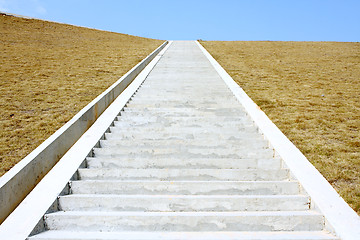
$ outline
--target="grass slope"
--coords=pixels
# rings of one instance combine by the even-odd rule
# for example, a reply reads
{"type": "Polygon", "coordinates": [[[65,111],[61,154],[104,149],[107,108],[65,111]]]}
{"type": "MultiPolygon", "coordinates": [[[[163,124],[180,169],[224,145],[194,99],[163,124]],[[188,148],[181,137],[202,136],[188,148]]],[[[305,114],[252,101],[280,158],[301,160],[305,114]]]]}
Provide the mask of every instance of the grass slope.
{"type": "Polygon", "coordinates": [[[283,132],[305,155],[350,205],[360,214],[360,53],[360,43],[314,42],[236,42],[201,42],[202,44],[270,118],[283,132]]]}
{"type": "Polygon", "coordinates": [[[78,112],[82,108],[160,45],[164,41],[143,38],[122,34],[108,32],[37,20],[0,15],[0,108],[1,112],[0,117],[0,176],[28,154],[78,112]]]}

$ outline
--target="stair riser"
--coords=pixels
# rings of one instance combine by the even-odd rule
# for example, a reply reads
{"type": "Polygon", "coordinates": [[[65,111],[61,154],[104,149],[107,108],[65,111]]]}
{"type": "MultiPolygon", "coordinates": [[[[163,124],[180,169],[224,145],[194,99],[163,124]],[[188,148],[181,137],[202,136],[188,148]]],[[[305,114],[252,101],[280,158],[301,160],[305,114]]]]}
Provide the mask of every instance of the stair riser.
{"type": "MultiPolygon", "coordinates": [[[[205,108],[151,108],[124,108],[122,112],[122,113],[126,114],[137,115],[141,115],[143,114],[156,116],[156,115],[160,116],[164,114],[188,114],[192,115],[196,114],[200,116],[204,116],[205,117],[209,115],[212,116],[235,116],[239,118],[242,118],[246,116],[245,112],[238,110],[239,111],[233,110],[228,110],[220,111],[215,109],[205,108]]],[[[205,118],[204,121],[206,122],[205,118]]]]}
{"type": "Polygon", "coordinates": [[[156,121],[151,121],[144,119],[143,121],[139,121],[135,122],[130,121],[126,122],[122,121],[115,121],[113,126],[120,128],[142,128],[146,129],[155,128],[161,128],[168,127],[177,128],[175,127],[182,128],[187,128],[196,127],[204,129],[211,129],[215,128],[224,129],[242,129],[249,128],[253,127],[253,123],[249,121],[243,121],[239,120],[236,122],[225,121],[221,123],[213,122],[196,121],[196,122],[180,120],[163,119],[159,119],[156,121]]]}
{"type": "MultiPolygon", "coordinates": [[[[228,109],[231,111],[244,111],[244,108],[239,103],[236,99],[231,96],[229,97],[219,96],[215,96],[212,98],[203,98],[196,100],[191,99],[188,101],[181,100],[181,96],[173,95],[173,93],[165,91],[159,94],[149,94],[147,97],[145,93],[142,88],[141,90],[137,92],[127,104],[126,107],[131,108],[138,108],[138,109],[143,107],[148,108],[171,109],[196,109],[214,108],[221,109],[228,109]]],[[[221,94],[223,91],[208,90],[216,95],[216,91],[221,94]]],[[[182,96],[185,98],[193,93],[182,96]]]]}
{"type": "Polygon", "coordinates": [[[223,96],[232,99],[236,99],[232,94],[226,94],[229,90],[221,83],[219,78],[212,76],[207,76],[200,72],[197,74],[202,74],[206,82],[210,84],[210,86],[206,86],[202,84],[195,83],[195,81],[186,77],[192,78],[196,77],[198,78],[199,76],[190,75],[185,73],[186,79],[182,78],[181,80],[173,81],[174,78],[179,78],[176,74],[178,71],[174,70],[175,74],[168,72],[164,73],[166,74],[155,73],[155,75],[150,77],[151,80],[144,82],[135,94],[140,94],[138,95],[147,94],[141,97],[147,98],[146,96],[150,97],[157,96],[161,97],[163,93],[171,93],[175,97],[181,98],[181,96],[193,96],[186,99],[189,100],[199,102],[204,101],[208,99],[212,100],[211,96],[203,94],[201,98],[197,98],[192,95],[192,89],[198,90],[203,89],[206,91],[215,91],[223,93],[222,95],[216,95],[213,97],[219,97],[223,96]],[[167,80],[161,81],[156,76],[160,76],[158,77],[166,76],[167,80]],[[178,92],[179,88],[186,89],[186,91],[179,91],[178,92]],[[154,92],[152,88],[157,88],[159,91],[154,92]]]}
{"type": "Polygon", "coordinates": [[[93,231],[126,231],[130,230],[135,231],[221,231],[318,231],[323,229],[323,218],[320,216],[234,216],[197,216],[194,213],[194,216],[104,216],[100,215],[96,216],[78,215],[80,216],[52,215],[47,215],[45,218],[48,229],[53,230],[59,230],[64,229],[77,231],[90,229],[93,231]]]}
{"type": "Polygon", "coordinates": [[[265,148],[269,148],[269,144],[267,141],[259,139],[255,140],[251,140],[235,141],[233,143],[229,143],[216,141],[205,141],[190,140],[186,141],[176,140],[164,141],[160,140],[148,141],[131,141],[112,139],[102,140],[101,139],[100,144],[101,148],[110,148],[122,149],[120,148],[129,149],[137,149],[135,148],[144,149],[164,148],[183,149],[181,148],[190,149],[218,149],[229,149],[227,150],[249,148],[251,147],[264,149],[265,148]]]}
{"type": "Polygon", "coordinates": [[[137,182],[113,181],[75,181],[71,183],[71,192],[74,194],[137,194],[135,195],[144,194],[158,194],[197,195],[220,195],[224,194],[231,195],[294,195],[300,193],[299,185],[295,182],[245,182],[212,182],[208,181],[202,182],[201,181],[195,182],[171,182],[159,181],[137,182]]]}
{"type": "Polygon", "coordinates": [[[216,128],[208,129],[200,127],[181,127],[183,128],[161,126],[163,127],[155,128],[151,127],[147,128],[141,128],[137,127],[124,129],[125,128],[114,127],[110,127],[110,132],[115,134],[124,135],[138,135],[143,136],[141,135],[160,136],[158,137],[166,136],[170,134],[173,135],[186,136],[190,134],[195,135],[202,135],[215,137],[226,136],[232,136],[237,137],[235,136],[248,137],[256,137],[261,136],[257,129],[252,127],[246,128],[228,128],[224,129],[220,128],[216,128]]]}
{"type": "Polygon", "coordinates": [[[206,103],[206,101],[194,103],[184,103],[184,101],[173,101],[159,102],[153,103],[155,102],[150,102],[147,100],[134,100],[129,102],[126,106],[127,108],[132,109],[145,109],[143,108],[150,109],[156,108],[163,109],[173,109],[171,108],[178,109],[210,109],[208,110],[217,109],[228,109],[231,111],[244,111],[244,108],[240,107],[236,107],[229,109],[229,107],[231,103],[228,102],[224,103],[220,102],[206,103]]]}
{"type": "Polygon", "coordinates": [[[164,121],[173,122],[183,123],[182,122],[186,123],[191,122],[195,124],[197,123],[210,122],[217,122],[220,124],[227,122],[231,124],[237,121],[238,121],[238,124],[246,123],[250,123],[253,124],[253,120],[252,122],[248,117],[242,117],[236,116],[232,117],[212,116],[208,116],[205,121],[205,118],[201,116],[193,116],[187,117],[181,116],[183,117],[177,116],[168,117],[164,116],[156,116],[152,115],[145,118],[142,116],[133,116],[129,114],[122,111],[118,113],[121,114],[115,118],[115,121],[122,123],[154,122],[153,123],[164,121]]]}
{"type": "MultiPolygon", "coordinates": [[[[245,159],[251,159],[255,160],[262,159],[271,159],[275,156],[273,154],[264,152],[258,153],[256,151],[247,153],[246,155],[231,153],[226,155],[211,153],[208,154],[204,153],[190,153],[186,152],[172,153],[174,154],[168,153],[155,153],[143,152],[121,153],[99,152],[94,151],[95,155],[94,156],[100,159],[107,159],[111,158],[116,159],[142,159],[147,160],[145,159],[151,160],[155,162],[163,160],[174,159],[183,160],[188,159],[193,161],[195,165],[199,162],[202,162],[198,159],[209,159],[210,162],[212,158],[213,159],[217,159],[220,161],[242,161],[245,159]]],[[[237,164],[235,164],[233,168],[236,168],[237,164]]],[[[228,168],[232,168],[230,164],[228,168]]]]}
{"type": "Polygon", "coordinates": [[[178,158],[161,158],[155,159],[150,157],[148,158],[142,158],[140,157],[136,158],[133,156],[124,156],[121,158],[89,158],[91,157],[86,158],[86,163],[89,168],[141,168],[139,169],[148,168],[152,169],[157,168],[162,168],[191,169],[195,168],[204,169],[259,169],[276,170],[281,168],[281,159],[223,159],[199,158],[185,158],[185,156],[181,156],[178,158]]]}
{"type": "Polygon", "coordinates": [[[141,114],[156,116],[166,116],[169,114],[182,114],[196,115],[199,117],[203,117],[204,122],[208,120],[204,117],[210,116],[208,117],[220,116],[224,117],[226,116],[230,116],[242,119],[242,118],[249,119],[247,114],[243,108],[231,108],[231,105],[224,107],[219,106],[219,107],[208,106],[204,105],[200,106],[196,106],[180,104],[172,106],[166,107],[160,107],[161,102],[153,102],[151,107],[146,107],[146,105],[142,104],[137,105],[130,102],[125,107],[121,110],[120,115],[131,115],[129,116],[138,115],[143,115],[141,114]],[[135,105],[135,107],[130,106],[135,105]]]}
{"type": "Polygon", "coordinates": [[[117,197],[83,197],[75,195],[73,196],[70,195],[59,198],[59,206],[61,210],[66,211],[138,211],[147,212],[156,211],[167,212],[218,211],[298,211],[309,210],[309,199],[306,197],[259,198],[254,197],[250,198],[232,198],[229,196],[222,198],[174,198],[171,195],[163,198],[148,198],[140,196],[123,198],[117,197]]]}
{"type": "MultiPolygon", "coordinates": [[[[145,100],[145,99],[149,98],[153,98],[157,97],[158,99],[163,101],[167,98],[173,100],[172,96],[176,99],[180,99],[182,96],[188,99],[194,99],[194,94],[198,93],[200,89],[206,91],[210,94],[213,93],[217,93],[217,95],[203,96],[200,100],[206,100],[210,101],[214,99],[224,100],[223,96],[229,91],[223,86],[216,84],[210,87],[208,87],[190,83],[184,83],[180,85],[176,84],[172,85],[165,82],[162,83],[165,85],[156,92],[154,92],[152,88],[160,85],[160,82],[153,85],[151,84],[143,84],[138,90],[135,94],[135,96],[145,100]],[[179,91],[179,88],[182,88],[183,91],[179,91]]],[[[168,76],[174,81],[181,80],[174,76],[168,76]]],[[[234,100],[234,96],[230,95],[226,96],[230,101],[230,99],[234,100]]],[[[190,78],[194,78],[193,76],[190,78]]]]}
{"type": "Polygon", "coordinates": [[[99,240],[99,239],[106,240],[120,240],[118,239],[137,240],[163,239],[170,240],[216,240],[223,239],[230,240],[228,239],[247,240],[341,240],[333,236],[325,231],[323,232],[316,231],[290,232],[279,231],[273,232],[233,232],[235,231],[229,232],[225,231],[219,232],[196,232],[192,231],[186,232],[164,232],[160,231],[150,232],[107,232],[81,232],[74,234],[73,232],[63,231],[51,231],[29,238],[32,240],[42,240],[46,239],[51,240],[99,240]]]}
{"type": "Polygon", "coordinates": [[[148,134],[146,132],[142,134],[138,132],[139,133],[132,132],[132,133],[129,132],[120,134],[110,133],[105,133],[105,138],[109,140],[114,140],[135,141],[133,142],[140,141],[148,141],[152,140],[159,141],[204,141],[209,140],[210,142],[218,140],[219,142],[231,140],[229,141],[237,141],[235,140],[244,141],[248,139],[251,141],[261,137],[259,133],[255,132],[250,134],[250,133],[242,135],[240,134],[223,134],[225,135],[206,133],[199,134],[187,133],[189,134],[181,133],[169,133],[165,134],[157,133],[148,134]]]}
{"type": "Polygon", "coordinates": [[[126,117],[127,113],[130,117],[149,117],[153,116],[166,117],[205,117],[203,118],[212,117],[234,117],[241,118],[247,116],[245,113],[239,114],[241,113],[233,112],[235,113],[229,112],[217,112],[219,113],[202,111],[201,110],[195,111],[180,111],[176,112],[172,111],[165,111],[167,110],[161,111],[149,111],[137,111],[133,111],[121,112],[121,115],[125,115],[126,117]]]}
{"type": "Polygon", "coordinates": [[[195,158],[204,158],[208,157],[225,158],[233,158],[237,159],[246,158],[272,158],[274,155],[274,151],[271,149],[266,149],[255,146],[250,147],[242,147],[230,149],[231,148],[206,148],[208,149],[198,148],[156,148],[154,147],[146,149],[147,148],[138,148],[134,147],[130,148],[122,147],[124,148],[110,148],[106,147],[100,148],[94,148],[93,153],[98,157],[104,157],[109,156],[113,157],[118,158],[124,155],[128,155],[130,157],[134,156],[145,157],[163,158],[166,157],[182,157],[180,156],[195,158]]]}
{"type": "Polygon", "coordinates": [[[182,180],[217,181],[221,180],[230,181],[267,181],[284,180],[289,178],[289,172],[286,170],[275,170],[271,171],[255,170],[222,169],[221,169],[79,169],[78,172],[80,179],[85,180],[156,180],[169,181],[182,180]]]}

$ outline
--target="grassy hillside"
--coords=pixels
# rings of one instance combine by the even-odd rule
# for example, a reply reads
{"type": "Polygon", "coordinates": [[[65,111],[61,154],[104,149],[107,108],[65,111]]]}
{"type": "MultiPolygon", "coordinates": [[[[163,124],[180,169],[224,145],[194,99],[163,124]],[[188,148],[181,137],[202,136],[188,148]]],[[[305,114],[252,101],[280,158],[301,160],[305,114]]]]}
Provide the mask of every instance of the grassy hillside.
{"type": "Polygon", "coordinates": [[[360,214],[360,43],[312,42],[200,42],[283,132],[306,156],[351,206],[360,214]]]}
{"type": "Polygon", "coordinates": [[[26,19],[0,15],[0,107],[0,176],[28,154],[78,112],[82,108],[160,45],[163,41],[83,28],[37,20],[26,19]]]}

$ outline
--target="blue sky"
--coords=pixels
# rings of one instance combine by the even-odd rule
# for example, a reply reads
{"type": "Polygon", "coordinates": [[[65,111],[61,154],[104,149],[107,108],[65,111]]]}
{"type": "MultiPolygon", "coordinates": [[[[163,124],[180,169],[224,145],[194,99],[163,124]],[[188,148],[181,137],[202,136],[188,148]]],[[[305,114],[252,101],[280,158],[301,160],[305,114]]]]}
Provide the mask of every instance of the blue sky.
{"type": "Polygon", "coordinates": [[[360,41],[360,0],[226,0],[110,0],[8,0],[0,0],[0,11],[2,11],[44,19],[105,30],[165,40],[193,40],[197,39],[212,40],[271,40],[294,41],[349,41],[356,42],[360,41]]]}

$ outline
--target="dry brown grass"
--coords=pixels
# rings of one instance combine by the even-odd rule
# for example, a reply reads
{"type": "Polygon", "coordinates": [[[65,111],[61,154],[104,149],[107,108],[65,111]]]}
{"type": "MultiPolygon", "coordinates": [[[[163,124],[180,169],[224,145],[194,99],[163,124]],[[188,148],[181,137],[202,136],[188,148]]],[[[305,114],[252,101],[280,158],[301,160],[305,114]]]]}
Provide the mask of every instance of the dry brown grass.
{"type": "Polygon", "coordinates": [[[235,80],[283,132],[305,155],[349,204],[360,214],[360,43],[314,42],[237,42],[201,42],[204,46],[235,80]]]}
{"type": "Polygon", "coordinates": [[[95,30],[37,20],[32,20],[0,15],[0,108],[1,112],[0,123],[0,177],[13,166],[76,114],[82,108],[160,45],[164,41],[142,38],[128,35],[95,30]]]}

